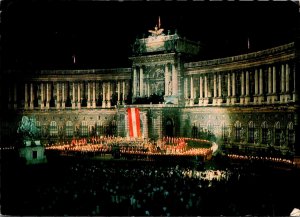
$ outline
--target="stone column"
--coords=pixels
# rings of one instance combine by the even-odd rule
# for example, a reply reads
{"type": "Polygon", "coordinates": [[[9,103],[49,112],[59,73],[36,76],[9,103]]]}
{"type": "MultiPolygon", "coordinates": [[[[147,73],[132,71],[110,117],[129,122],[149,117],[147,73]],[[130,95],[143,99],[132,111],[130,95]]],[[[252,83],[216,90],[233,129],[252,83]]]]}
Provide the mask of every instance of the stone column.
{"type": "Polygon", "coordinates": [[[193,77],[191,74],[190,85],[190,96],[191,94],[190,102],[190,106],[194,105],[194,92],[193,81],[193,77]]]}
{"type": "Polygon", "coordinates": [[[236,100],[236,91],[235,86],[236,88],[235,79],[236,81],[235,72],[232,72],[232,93],[231,104],[235,104],[236,100]]]}
{"type": "Polygon", "coordinates": [[[62,89],[62,109],[65,109],[65,83],[62,83],[61,87],[62,89]]]}
{"type": "Polygon", "coordinates": [[[268,91],[267,98],[267,102],[270,103],[272,102],[272,95],[271,97],[272,93],[272,69],[269,65],[268,70],[268,91]]]}
{"type": "Polygon", "coordinates": [[[222,77],[221,73],[219,73],[218,78],[218,99],[219,97],[218,101],[218,105],[221,105],[223,100],[222,99],[222,77]]]}
{"type": "Polygon", "coordinates": [[[276,91],[277,93],[276,86],[276,68],[277,67],[273,66],[273,71],[272,69],[273,73],[273,78],[272,76],[273,80],[273,85],[272,83],[273,89],[273,96],[272,101],[274,104],[276,100],[277,102],[277,96],[276,91]]]}
{"type": "Polygon", "coordinates": [[[50,91],[50,86],[49,88],[50,84],[48,82],[46,85],[46,108],[49,109],[50,107],[50,95],[49,97],[50,91]]]}
{"type": "Polygon", "coordinates": [[[255,69],[255,78],[254,76],[255,82],[254,80],[255,84],[255,88],[254,99],[254,104],[257,104],[258,102],[258,84],[259,80],[258,75],[258,71],[259,70],[255,69]]]}
{"type": "Polygon", "coordinates": [[[281,66],[281,88],[280,101],[282,104],[285,100],[285,72],[286,74],[285,70],[285,66],[283,63],[281,66]]]}
{"type": "Polygon", "coordinates": [[[111,85],[109,81],[107,84],[107,90],[108,88],[107,95],[107,107],[110,108],[111,106],[111,85]]]}
{"type": "Polygon", "coordinates": [[[207,76],[209,75],[205,74],[204,77],[204,99],[203,104],[206,105],[207,105],[209,100],[208,99],[208,85],[207,76]]]}
{"type": "Polygon", "coordinates": [[[292,71],[293,75],[293,102],[299,101],[298,100],[298,92],[296,90],[296,79],[297,81],[296,72],[296,66],[295,64],[292,71]]]}
{"type": "Polygon", "coordinates": [[[147,86],[147,95],[149,98],[150,94],[150,83],[148,79],[147,86]]]}
{"type": "Polygon", "coordinates": [[[102,85],[102,108],[105,108],[106,106],[106,90],[105,92],[106,87],[106,83],[103,82],[102,85]]]}
{"type": "Polygon", "coordinates": [[[41,101],[40,108],[43,109],[44,109],[44,99],[45,101],[44,96],[44,85],[45,84],[41,83],[41,92],[40,90],[41,94],[41,101]]]}
{"type": "Polygon", "coordinates": [[[213,95],[213,105],[217,105],[217,76],[215,72],[214,77],[213,84],[214,88],[213,95]]]}
{"type": "Polygon", "coordinates": [[[117,81],[117,103],[119,106],[120,102],[120,81],[117,81]]]}
{"type": "Polygon", "coordinates": [[[249,75],[249,71],[246,71],[246,93],[245,100],[245,104],[248,104],[250,100],[249,87],[249,81],[250,83],[249,75]]]}
{"type": "Polygon", "coordinates": [[[133,72],[133,98],[136,98],[136,85],[137,81],[136,83],[137,75],[136,67],[134,67],[133,72]]]}
{"type": "Polygon", "coordinates": [[[88,81],[87,86],[87,93],[88,97],[87,102],[87,108],[90,108],[91,107],[91,103],[90,90],[90,81],[88,81]]]}
{"type": "Polygon", "coordinates": [[[227,78],[227,90],[228,94],[226,103],[227,103],[228,106],[230,104],[231,92],[231,84],[230,80],[231,82],[231,77],[229,72],[228,71],[227,78]]]}
{"type": "Polygon", "coordinates": [[[260,67],[259,72],[259,91],[258,104],[261,104],[263,100],[263,71],[260,67]]]}
{"type": "Polygon", "coordinates": [[[241,93],[240,100],[240,104],[244,104],[245,102],[245,73],[243,70],[241,73],[241,93]]]}
{"type": "Polygon", "coordinates": [[[264,70],[260,69],[259,74],[259,94],[262,95],[263,95],[263,71],[264,70]]]}
{"type": "Polygon", "coordinates": [[[273,66],[273,94],[276,94],[276,68],[277,67],[273,66]]]}
{"type": "Polygon", "coordinates": [[[290,93],[289,86],[289,79],[290,69],[289,64],[286,64],[286,69],[285,73],[286,71],[285,84],[285,94],[286,92],[285,97],[286,102],[288,102],[290,99],[289,91],[290,93]]]}
{"type": "Polygon", "coordinates": [[[92,84],[93,89],[92,96],[92,107],[95,108],[96,108],[96,85],[95,80],[92,84]]]}
{"type": "Polygon", "coordinates": [[[272,92],[272,72],[271,67],[268,67],[268,94],[271,94],[272,92]]]}
{"type": "Polygon", "coordinates": [[[56,96],[56,108],[59,109],[60,107],[60,95],[59,97],[60,93],[60,89],[59,91],[60,87],[59,89],[59,83],[57,83],[56,86],[57,93],[56,96]]]}
{"type": "Polygon", "coordinates": [[[200,106],[203,105],[203,78],[200,74],[199,83],[199,104],[200,106]]]}
{"type": "Polygon", "coordinates": [[[76,107],[76,97],[75,88],[75,84],[73,81],[72,86],[72,109],[75,109],[76,107]]]}
{"type": "Polygon", "coordinates": [[[81,107],[81,85],[82,84],[78,83],[78,91],[77,95],[78,93],[77,104],[77,108],[80,109],[81,107]]]}
{"type": "Polygon", "coordinates": [[[255,90],[254,88],[255,95],[258,95],[258,71],[259,70],[255,69],[255,76],[254,74],[255,79],[254,77],[255,81],[254,80],[255,83],[255,90]]]}
{"type": "Polygon", "coordinates": [[[141,97],[145,96],[144,95],[144,92],[143,87],[144,89],[143,78],[143,69],[141,65],[140,70],[140,80],[139,84],[140,82],[139,88],[140,86],[140,92],[139,90],[140,96],[141,97]]]}
{"type": "Polygon", "coordinates": [[[30,87],[30,109],[34,109],[34,100],[33,89],[33,85],[31,82],[30,87]]]}
{"type": "Polygon", "coordinates": [[[165,96],[169,96],[170,95],[169,90],[168,86],[169,88],[169,75],[168,64],[166,64],[165,67],[165,96]]]}
{"type": "MultiPolygon", "coordinates": [[[[123,81],[122,84],[123,84],[122,87],[123,88],[122,93],[122,98],[123,102],[122,100],[122,105],[125,105],[125,81],[123,81]]],[[[148,83],[148,85],[149,85],[149,84],[148,83]]],[[[148,90],[149,92],[149,89],[148,90]]],[[[148,96],[149,96],[149,95],[148,94],[148,96]]]]}

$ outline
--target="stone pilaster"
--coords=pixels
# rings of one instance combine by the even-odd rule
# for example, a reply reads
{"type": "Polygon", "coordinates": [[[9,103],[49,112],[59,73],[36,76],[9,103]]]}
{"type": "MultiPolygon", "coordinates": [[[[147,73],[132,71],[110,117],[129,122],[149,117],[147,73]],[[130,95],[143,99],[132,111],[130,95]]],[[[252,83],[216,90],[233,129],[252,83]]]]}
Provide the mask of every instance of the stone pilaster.
{"type": "Polygon", "coordinates": [[[60,85],[58,82],[56,85],[57,94],[56,95],[56,108],[59,109],[60,107],[60,85]]]}
{"type": "Polygon", "coordinates": [[[76,87],[75,89],[75,83],[72,83],[72,109],[75,109],[76,107],[76,89],[75,91],[76,87]]]}
{"type": "Polygon", "coordinates": [[[199,83],[199,106],[202,106],[203,104],[203,78],[200,74],[199,83]]]}
{"type": "Polygon", "coordinates": [[[249,71],[246,71],[246,90],[245,103],[246,105],[249,104],[250,100],[249,85],[250,81],[249,76],[249,71]]]}
{"type": "Polygon", "coordinates": [[[222,76],[220,73],[218,76],[218,105],[220,106],[221,105],[223,101],[222,96],[222,76]]]}
{"type": "Polygon", "coordinates": [[[143,97],[144,95],[144,89],[143,89],[144,87],[143,76],[144,78],[143,73],[143,68],[141,65],[140,70],[140,82],[139,80],[140,85],[139,86],[140,90],[139,91],[140,97],[143,97]]]}
{"type": "Polygon", "coordinates": [[[226,104],[229,105],[231,104],[231,77],[229,71],[227,74],[227,97],[226,104]]]}
{"type": "Polygon", "coordinates": [[[64,82],[61,84],[62,92],[62,101],[61,99],[62,103],[61,105],[63,110],[64,108],[65,110],[65,104],[66,100],[65,95],[66,94],[65,87],[66,84],[64,82]]]}
{"type": "Polygon", "coordinates": [[[193,106],[194,104],[194,89],[193,85],[194,87],[193,82],[193,76],[191,76],[190,79],[190,97],[191,95],[190,100],[190,106],[193,106]]]}
{"type": "Polygon", "coordinates": [[[41,83],[41,91],[40,89],[41,95],[41,99],[40,108],[43,109],[44,109],[44,103],[45,99],[44,94],[44,83],[41,83]]]}
{"type": "Polygon", "coordinates": [[[259,70],[255,69],[255,87],[254,100],[254,104],[258,104],[258,89],[259,85],[258,87],[259,82],[259,78],[258,71],[259,70]]]}
{"type": "MultiPolygon", "coordinates": [[[[122,87],[123,88],[122,93],[122,105],[125,105],[125,81],[123,81],[122,84],[123,84],[122,87]]],[[[148,89],[148,91],[149,91],[149,90],[148,89]]]]}
{"type": "Polygon", "coordinates": [[[263,71],[260,67],[259,72],[259,91],[258,104],[261,104],[263,101],[263,71]]]}
{"type": "Polygon", "coordinates": [[[289,64],[286,64],[286,70],[285,85],[285,100],[287,103],[290,99],[290,95],[289,92],[290,94],[289,86],[289,82],[290,78],[289,77],[290,73],[290,69],[289,64]]]}
{"type": "Polygon", "coordinates": [[[216,72],[213,76],[213,80],[214,78],[213,83],[213,89],[214,87],[213,94],[213,105],[215,105],[216,107],[217,103],[217,77],[216,72]]]}
{"type": "Polygon", "coordinates": [[[117,104],[120,105],[120,81],[117,81],[117,104]]]}
{"type": "Polygon", "coordinates": [[[134,67],[133,72],[133,86],[132,84],[133,88],[133,98],[136,98],[136,92],[137,84],[136,86],[137,81],[136,83],[137,77],[137,72],[136,67],[134,67]]]}
{"type": "Polygon", "coordinates": [[[88,81],[87,86],[87,93],[88,97],[87,102],[87,108],[90,108],[91,106],[91,102],[90,89],[91,89],[90,86],[90,81],[88,81]]]}
{"type": "Polygon", "coordinates": [[[81,83],[78,83],[77,86],[78,87],[77,92],[78,90],[77,95],[77,108],[80,109],[81,109],[81,83]]]}
{"type": "Polygon", "coordinates": [[[244,104],[245,102],[245,73],[243,70],[241,73],[241,93],[240,100],[240,104],[244,104]]]}
{"type": "Polygon", "coordinates": [[[209,102],[208,95],[208,85],[207,76],[209,75],[205,74],[204,79],[204,95],[203,104],[204,106],[208,105],[208,100],[209,102]]]}
{"type": "Polygon", "coordinates": [[[92,96],[92,107],[95,108],[96,108],[96,85],[95,80],[92,84],[93,89],[92,96]]]}
{"type": "Polygon", "coordinates": [[[33,89],[33,85],[31,82],[30,87],[30,109],[34,109],[34,98],[33,89]]]}
{"type": "Polygon", "coordinates": [[[106,84],[104,81],[102,84],[102,97],[103,95],[102,104],[102,108],[105,108],[106,106],[106,84]]]}
{"type": "Polygon", "coordinates": [[[107,90],[108,88],[107,93],[107,107],[110,108],[111,106],[111,85],[109,81],[107,84],[107,90]]]}

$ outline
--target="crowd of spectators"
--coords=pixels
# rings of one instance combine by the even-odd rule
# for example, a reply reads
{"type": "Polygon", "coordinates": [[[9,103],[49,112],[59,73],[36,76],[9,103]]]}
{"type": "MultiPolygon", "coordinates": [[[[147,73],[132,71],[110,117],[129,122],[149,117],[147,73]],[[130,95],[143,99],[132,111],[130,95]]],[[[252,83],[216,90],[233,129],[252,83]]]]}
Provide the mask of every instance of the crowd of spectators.
{"type": "Polygon", "coordinates": [[[257,174],[255,169],[247,166],[230,167],[222,170],[215,169],[199,170],[191,167],[163,165],[151,162],[115,161],[100,161],[75,157],[73,158],[59,158],[43,165],[15,170],[16,176],[3,182],[5,191],[3,197],[5,211],[13,215],[68,215],[72,216],[83,215],[95,215],[99,216],[114,215],[137,215],[146,216],[155,215],[159,216],[190,215],[259,215],[288,214],[295,204],[287,205],[284,201],[291,201],[289,190],[299,194],[299,189],[294,189],[300,177],[290,179],[286,175],[261,181],[256,181],[266,173],[257,174]],[[281,193],[275,193],[282,189],[281,193]],[[285,208],[280,210],[280,206],[285,208]]]}

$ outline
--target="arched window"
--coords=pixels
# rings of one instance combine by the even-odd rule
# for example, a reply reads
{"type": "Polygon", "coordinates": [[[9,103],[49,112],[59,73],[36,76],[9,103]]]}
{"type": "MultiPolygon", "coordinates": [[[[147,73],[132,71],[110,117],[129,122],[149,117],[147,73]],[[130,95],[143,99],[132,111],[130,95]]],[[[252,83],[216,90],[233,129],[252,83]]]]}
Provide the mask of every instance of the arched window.
{"type": "Polygon", "coordinates": [[[49,130],[50,136],[56,137],[54,136],[58,136],[58,130],[57,123],[55,121],[51,121],[50,126],[50,132],[49,130]]]}
{"type": "Polygon", "coordinates": [[[81,136],[88,136],[88,125],[86,121],[82,121],[81,126],[81,136]]]}
{"type": "Polygon", "coordinates": [[[72,137],[73,135],[74,130],[73,123],[71,121],[67,121],[66,124],[66,136],[68,137],[72,137]]]}
{"type": "Polygon", "coordinates": [[[240,142],[241,140],[241,131],[242,127],[241,129],[241,123],[238,121],[234,124],[234,128],[235,132],[234,131],[235,135],[235,140],[236,142],[240,142]]]}
{"type": "Polygon", "coordinates": [[[268,126],[266,121],[264,121],[261,126],[262,134],[262,144],[267,144],[268,142],[268,126]]]}
{"type": "Polygon", "coordinates": [[[276,122],[274,126],[274,130],[275,142],[274,140],[275,145],[279,146],[280,145],[281,133],[280,122],[276,122]]]}
{"type": "Polygon", "coordinates": [[[255,139],[254,133],[255,131],[255,126],[253,122],[254,121],[250,121],[248,125],[248,142],[250,143],[254,143],[255,139]]]}
{"type": "Polygon", "coordinates": [[[290,122],[287,127],[288,139],[288,145],[290,146],[294,145],[295,141],[295,135],[294,124],[291,122],[290,122]]]}

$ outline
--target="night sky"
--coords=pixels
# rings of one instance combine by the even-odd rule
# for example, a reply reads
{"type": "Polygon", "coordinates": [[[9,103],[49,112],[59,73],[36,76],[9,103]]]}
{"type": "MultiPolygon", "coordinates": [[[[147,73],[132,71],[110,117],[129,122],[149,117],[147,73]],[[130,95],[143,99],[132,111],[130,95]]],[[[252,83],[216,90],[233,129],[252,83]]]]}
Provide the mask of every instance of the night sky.
{"type": "Polygon", "coordinates": [[[296,3],[288,1],[276,2],[145,2],[64,1],[51,0],[39,1],[18,0],[13,1],[3,1],[2,6],[2,35],[1,39],[2,45],[2,67],[12,69],[54,69],[130,67],[130,62],[127,57],[131,55],[131,45],[137,37],[148,36],[148,30],[153,29],[160,15],[162,28],[169,30],[173,33],[177,28],[178,34],[191,40],[200,41],[203,48],[199,59],[208,59],[240,54],[270,47],[293,41],[295,30],[297,26],[298,7],[296,3]],[[247,37],[250,37],[250,51],[247,47],[247,37]],[[76,65],[73,64],[72,55],[76,55],[76,65]]]}

